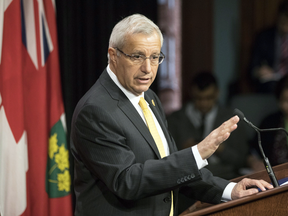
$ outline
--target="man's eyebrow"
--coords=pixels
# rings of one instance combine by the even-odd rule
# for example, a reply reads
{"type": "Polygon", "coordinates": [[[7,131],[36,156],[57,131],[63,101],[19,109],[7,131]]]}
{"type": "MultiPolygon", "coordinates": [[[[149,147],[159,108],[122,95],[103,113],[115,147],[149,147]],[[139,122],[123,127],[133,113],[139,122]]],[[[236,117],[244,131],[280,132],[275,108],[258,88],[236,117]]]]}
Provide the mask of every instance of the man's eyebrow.
{"type": "MultiPolygon", "coordinates": [[[[135,50],[135,52],[134,50],[132,54],[139,54],[145,56],[146,56],[144,52],[139,50],[135,50]]],[[[156,51],[151,54],[152,55],[160,55],[160,52],[156,51]]]]}
{"type": "Polygon", "coordinates": [[[132,54],[136,54],[145,55],[144,52],[139,50],[136,50],[132,52],[134,53],[132,54]]]}

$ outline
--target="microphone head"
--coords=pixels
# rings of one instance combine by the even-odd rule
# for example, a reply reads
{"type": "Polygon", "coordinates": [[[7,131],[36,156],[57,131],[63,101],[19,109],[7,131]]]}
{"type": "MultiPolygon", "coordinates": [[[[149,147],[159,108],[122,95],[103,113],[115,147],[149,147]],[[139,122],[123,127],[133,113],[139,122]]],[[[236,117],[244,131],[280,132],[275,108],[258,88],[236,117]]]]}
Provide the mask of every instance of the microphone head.
{"type": "Polygon", "coordinates": [[[234,109],[234,115],[236,115],[241,119],[239,120],[244,120],[245,117],[243,113],[238,109],[234,109]]]}

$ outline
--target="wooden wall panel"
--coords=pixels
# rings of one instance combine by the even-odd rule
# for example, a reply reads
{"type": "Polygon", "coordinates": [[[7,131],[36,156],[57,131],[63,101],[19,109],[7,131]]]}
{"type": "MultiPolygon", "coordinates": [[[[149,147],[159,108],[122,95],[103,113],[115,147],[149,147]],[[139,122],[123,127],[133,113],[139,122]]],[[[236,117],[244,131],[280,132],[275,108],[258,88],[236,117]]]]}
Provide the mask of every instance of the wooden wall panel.
{"type": "Polygon", "coordinates": [[[249,93],[253,91],[253,87],[248,83],[248,69],[249,63],[251,56],[252,46],[255,39],[256,34],[263,29],[269,27],[275,23],[277,13],[278,5],[281,0],[241,0],[240,16],[241,16],[241,38],[240,65],[240,84],[239,88],[240,93],[249,93]]]}
{"type": "Polygon", "coordinates": [[[187,101],[188,97],[187,87],[188,87],[190,78],[196,73],[201,70],[213,70],[213,15],[213,0],[198,1],[184,0],[182,2],[182,92],[182,96],[183,102],[187,101]]]}

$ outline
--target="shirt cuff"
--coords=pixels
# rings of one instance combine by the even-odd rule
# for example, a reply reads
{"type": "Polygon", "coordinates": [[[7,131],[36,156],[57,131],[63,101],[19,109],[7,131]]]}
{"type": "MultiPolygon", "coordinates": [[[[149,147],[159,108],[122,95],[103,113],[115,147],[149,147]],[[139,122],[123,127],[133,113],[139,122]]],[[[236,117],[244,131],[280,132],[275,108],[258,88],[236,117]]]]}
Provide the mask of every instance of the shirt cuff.
{"type": "Polygon", "coordinates": [[[197,145],[196,145],[192,147],[191,146],[192,152],[196,161],[197,166],[199,170],[207,165],[208,165],[208,161],[206,160],[207,159],[203,160],[198,150],[197,145]]]}
{"type": "Polygon", "coordinates": [[[226,186],[226,187],[223,192],[221,201],[225,202],[233,200],[232,199],[231,197],[232,191],[234,187],[237,183],[231,182],[226,186]]]}

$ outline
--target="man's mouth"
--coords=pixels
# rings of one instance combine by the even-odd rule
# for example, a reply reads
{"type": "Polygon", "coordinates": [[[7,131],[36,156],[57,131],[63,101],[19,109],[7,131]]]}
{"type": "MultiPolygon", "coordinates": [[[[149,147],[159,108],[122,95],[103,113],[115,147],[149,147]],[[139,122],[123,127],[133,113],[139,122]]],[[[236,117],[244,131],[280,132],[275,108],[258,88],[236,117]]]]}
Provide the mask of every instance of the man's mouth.
{"type": "Polygon", "coordinates": [[[138,81],[141,83],[146,83],[150,81],[150,78],[138,78],[138,81]]]}
{"type": "Polygon", "coordinates": [[[151,78],[138,78],[141,80],[149,80],[151,78]]]}

